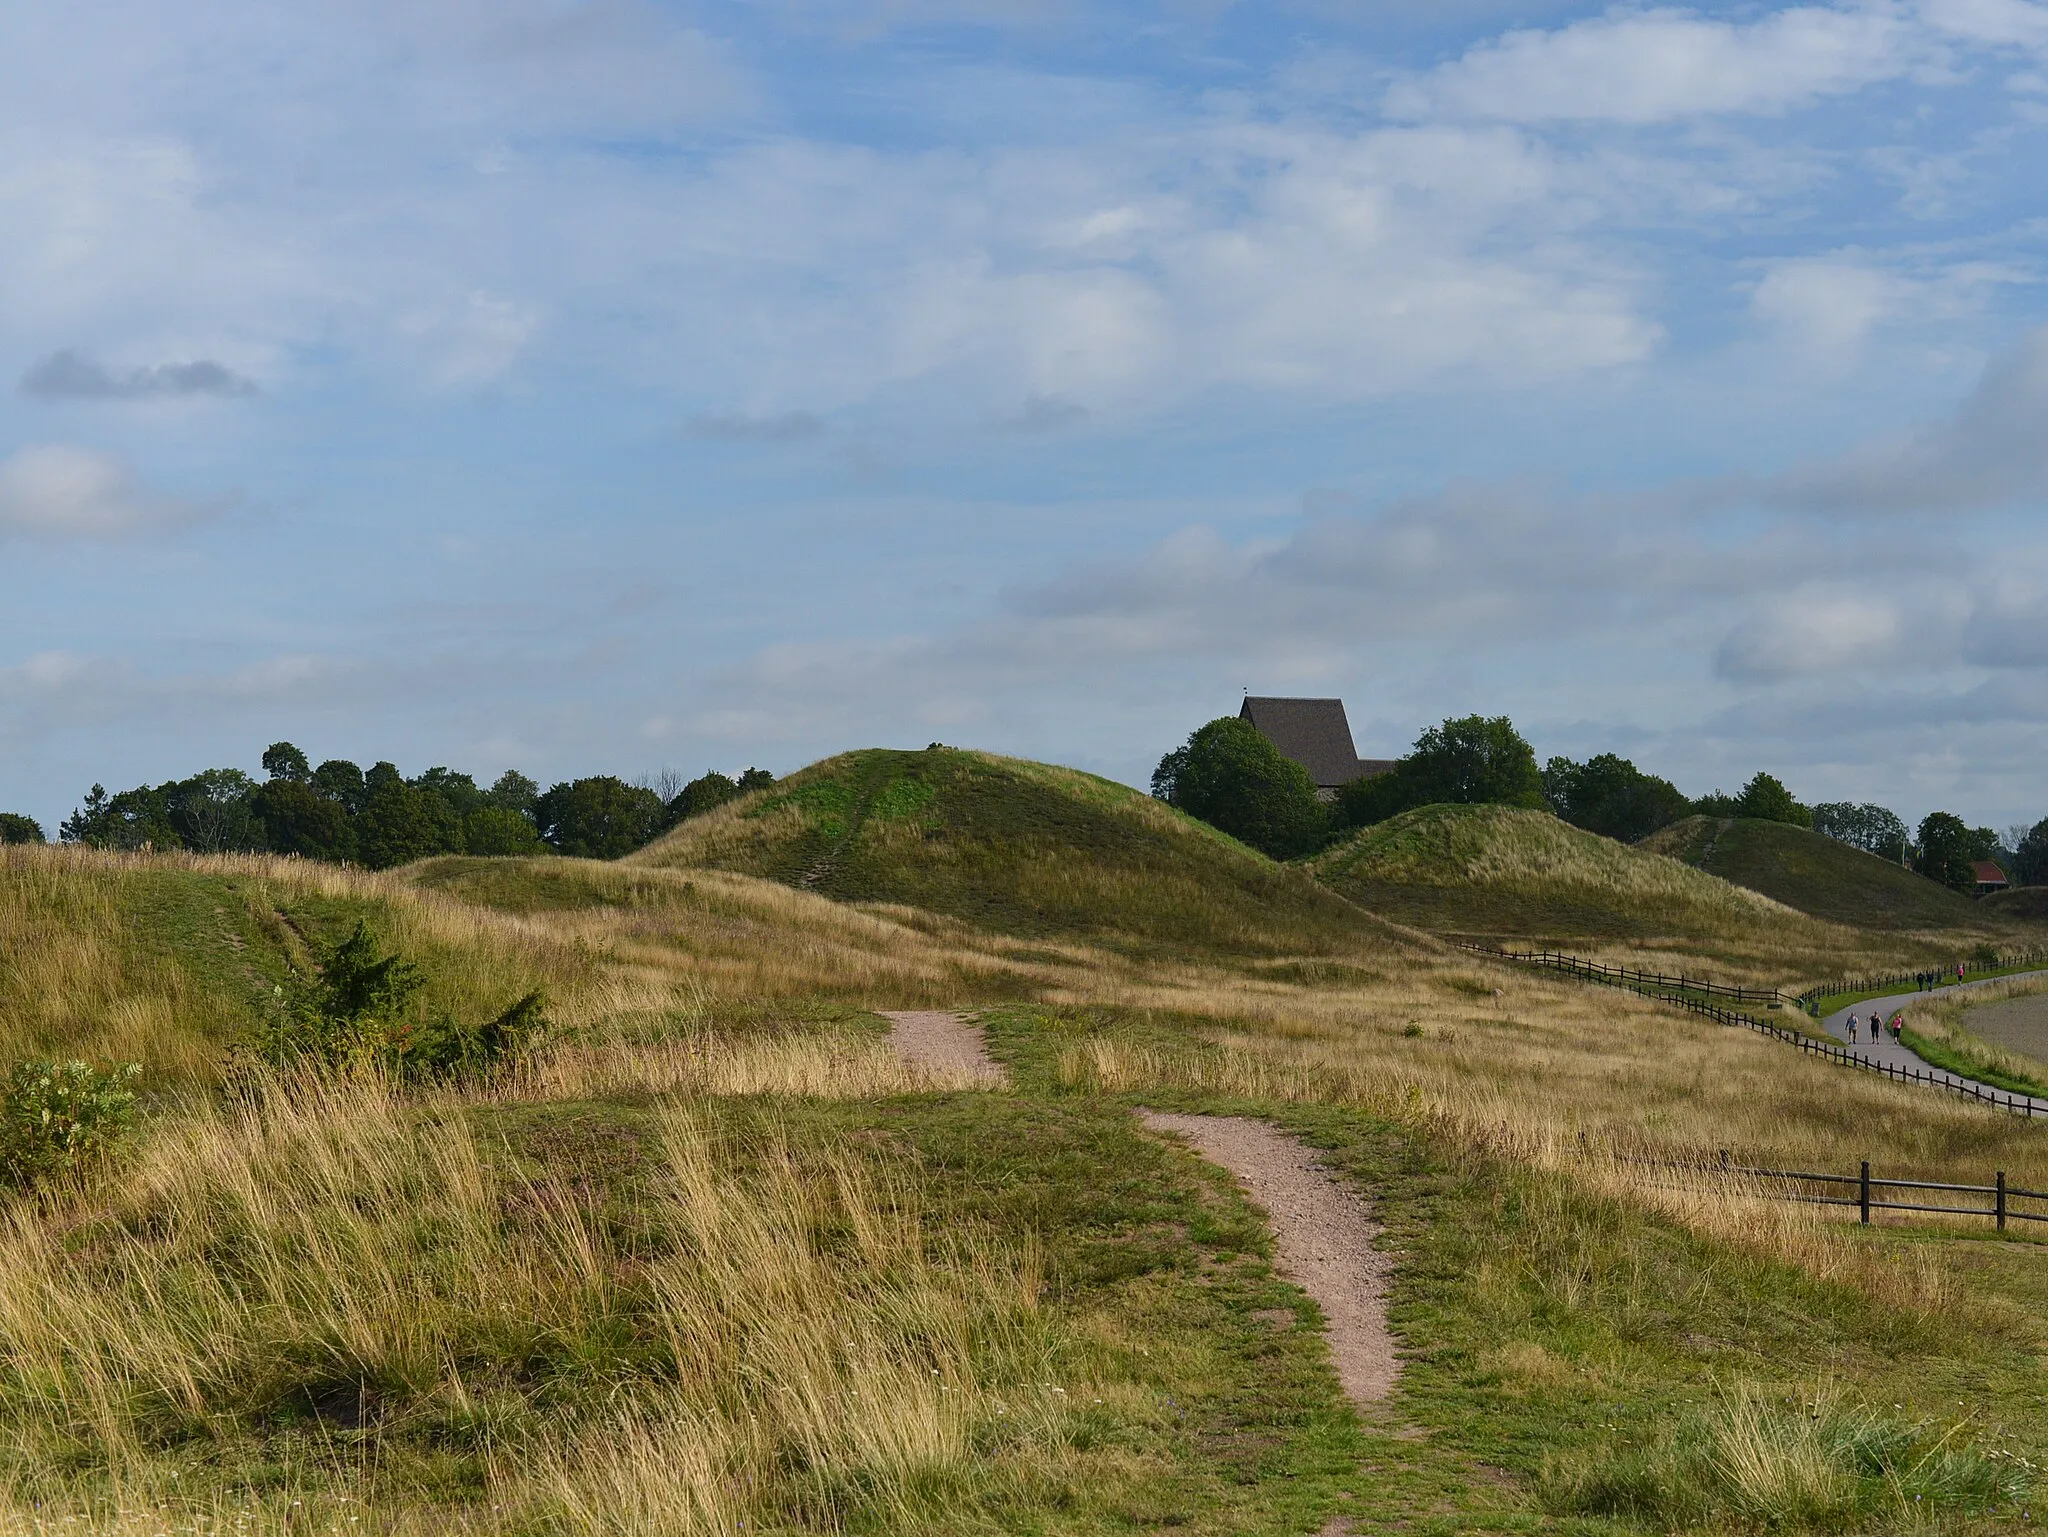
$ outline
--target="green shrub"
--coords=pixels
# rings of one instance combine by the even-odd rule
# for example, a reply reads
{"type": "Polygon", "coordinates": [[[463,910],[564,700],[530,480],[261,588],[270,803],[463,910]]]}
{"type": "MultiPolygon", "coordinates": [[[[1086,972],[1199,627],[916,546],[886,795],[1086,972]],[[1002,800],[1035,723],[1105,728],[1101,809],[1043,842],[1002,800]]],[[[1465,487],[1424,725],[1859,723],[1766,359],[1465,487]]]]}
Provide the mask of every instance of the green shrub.
{"type": "Polygon", "coordinates": [[[11,1071],[0,1094],[0,1174],[10,1183],[23,1186],[60,1175],[107,1156],[132,1132],[136,1117],[136,1096],[131,1086],[140,1072],[139,1064],[123,1064],[102,1070],[82,1061],[21,1063],[11,1071]]]}
{"type": "Polygon", "coordinates": [[[1247,720],[1224,716],[1196,730],[1185,745],[1165,755],[1153,775],[1153,795],[1279,860],[1312,851],[1327,832],[1327,813],[1305,768],[1287,758],[1247,720]]]}
{"type": "Polygon", "coordinates": [[[310,1068],[339,1075],[383,1074],[401,1081],[440,1081],[487,1076],[522,1054],[546,1027],[543,996],[536,991],[519,998],[494,1019],[467,1025],[446,1014],[427,1014],[423,995],[427,978],[419,967],[396,953],[383,954],[365,923],[361,923],[328,955],[317,976],[278,992],[276,1012],[256,1034],[253,1053],[266,1064],[277,1069],[310,1068]]]}

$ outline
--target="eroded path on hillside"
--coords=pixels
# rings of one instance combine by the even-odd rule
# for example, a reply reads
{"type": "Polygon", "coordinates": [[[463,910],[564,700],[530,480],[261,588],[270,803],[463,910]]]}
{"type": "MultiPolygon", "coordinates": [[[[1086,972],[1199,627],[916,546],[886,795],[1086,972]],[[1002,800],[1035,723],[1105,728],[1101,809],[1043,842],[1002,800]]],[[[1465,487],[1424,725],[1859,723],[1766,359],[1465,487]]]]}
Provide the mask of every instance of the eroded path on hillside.
{"type": "Polygon", "coordinates": [[[1869,1037],[1868,1022],[1874,1014],[1886,1021],[1899,1011],[1915,1003],[1953,995],[1996,982],[2048,976],[2048,972],[2026,972],[1866,1000],[1828,1015],[1822,1026],[1857,1059],[1920,1075],[1921,1080],[1944,1086],[1973,1088],[2038,1117],[2048,1116],[2048,1099],[2011,1092],[1931,1065],[1903,1044],[1893,1044],[1888,1029],[1875,1043],[1869,1037]],[[1859,1023],[1856,1042],[1850,1043],[1849,1021],[1852,1014],[1859,1023]]]}
{"type": "Polygon", "coordinates": [[[981,1028],[966,1014],[955,1011],[880,1011],[881,1017],[890,1021],[892,1045],[908,1062],[944,1075],[965,1074],[988,1088],[1007,1085],[1007,1073],[988,1053],[981,1028]]]}
{"type": "Polygon", "coordinates": [[[1358,1405],[1383,1401],[1395,1384],[1400,1364],[1385,1312],[1392,1259],[1375,1246],[1380,1229],[1366,1203],[1322,1166],[1312,1149],[1265,1122],[1243,1118],[1175,1114],[1146,1110],[1139,1112],[1148,1127],[1184,1139],[1200,1153],[1229,1171],[1266,1214],[1275,1239],[1279,1271],[1309,1294],[1325,1314],[1332,1357],[1345,1393],[1358,1405]]]}

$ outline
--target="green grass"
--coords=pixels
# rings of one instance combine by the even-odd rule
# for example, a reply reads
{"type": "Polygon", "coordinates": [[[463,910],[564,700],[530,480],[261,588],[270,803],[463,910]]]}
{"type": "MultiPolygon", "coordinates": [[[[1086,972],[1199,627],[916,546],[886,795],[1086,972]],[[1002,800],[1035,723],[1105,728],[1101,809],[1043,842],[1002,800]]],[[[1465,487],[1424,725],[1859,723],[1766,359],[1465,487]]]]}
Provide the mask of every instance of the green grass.
{"type": "Polygon", "coordinates": [[[1991,932],[2011,928],[1995,911],[1899,865],[1804,828],[1760,820],[1689,817],[1650,836],[1639,847],[1674,856],[1699,869],[1758,892],[1810,916],[1867,930],[1991,932]]]}
{"type": "MultiPolygon", "coordinates": [[[[1403,1452],[1461,1491],[1433,1522],[1417,1518],[1397,1480],[1410,1470],[1368,1459],[1357,1491],[1361,1505],[1400,1511],[1423,1530],[1714,1531],[1942,1530],[2010,1500],[2019,1470],[2007,1451],[2040,1461],[2048,1427],[2036,1318],[2044,1287],[2038,1246],[1972,1231],[1960,1245],[1931,1232],[1851,1231],[1849,1241],[1899,1255],[1935,1254],[1970,1280],[1969,1323],[1911,1310],[1700,1235],[1640,1206],[1599,1196],[1566,1179],[1454,1146],[1337,1106],[1251,1100],[1162,1088],[1121,1098],[1167,1109],[1267,1117],[1297,1132],[1375,1199],[1399,1263],[1392,1314],[1406,1359],[1397,1412],[1422,1432],[1403,1452]],[[1744,1402],[1769,1409],[1759,1433],[1796,1461],[1815,1401],[1825,1402],[1826,1509],[1771,1508],[1763,1495],[1725,1477],[1724,1451],[1743,1428],[1744,1402]],[[1990,1249],[2014,1251],[2012,1267],[1982,1257],[1990,1249]]],[[[1100,1034],[1186,1050],[1200,1042],[1169,1016],[1032,1009],[1002,1015],[993,1035],[1034,1093],[1087,1093],[1062,1083],[1061,1049],[1100,1034]]]]}
{"type": "Polygon", "coordinates": [[[1901,1030],[1901,1042],[1929,1065],[2010,1092],[2032,1096],[2048,1097],[2048,1085],[2036,1078],[2013,1070],[1964,1044],[1938,1041],[1910,1028],[1901,1030]]]}
{"type": "Polygon", "coordinates": [[[1316,955],[1390,943],[1385,929],[1306,877],[1126,786],[1070,770],[954,749],[919,752],[876,750],[849,754],[808,767],[773,788],[685,824],[631,861],[642,865],[720,868],[802,885],[841,901],[901,904],[952,917],[997,934],[1037,938],[1080,937],[1105,944],[1244,956],[1316,955]]]}

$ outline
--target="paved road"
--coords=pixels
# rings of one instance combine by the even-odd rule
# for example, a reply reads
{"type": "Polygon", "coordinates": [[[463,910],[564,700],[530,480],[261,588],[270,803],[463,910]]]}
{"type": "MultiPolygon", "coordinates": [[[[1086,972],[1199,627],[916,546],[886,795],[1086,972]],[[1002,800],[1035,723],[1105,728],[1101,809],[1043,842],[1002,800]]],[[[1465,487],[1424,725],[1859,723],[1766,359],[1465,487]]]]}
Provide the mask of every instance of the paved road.
{"type": "Polygon", "coordinates": [[[2012,980],[2014,976],[2040,977],[2048,973],[2037,971],[1866,1000],[1825,1017],[1824,1028],[1860,1059],[1921,1073],[1938,1084],[1970,1085],[2012,1100],[2016,1106],[2031,1103],[2033,1115],[2048,1115],[2048,1100],[2015,1094],[1931,1066],[1904,1046],[1892,1044],[1888,1030],[1879,1043],[1871,1044],[1867,1026],[1873,1012],[1888,1022],[1894,1013],[1912,1003],[1985,985],[1989,981],[2012,980]],[[1849,1046],[1848,1021],[1853,1013],[1859,1022],[1858,1041],[1849,1046]]]}

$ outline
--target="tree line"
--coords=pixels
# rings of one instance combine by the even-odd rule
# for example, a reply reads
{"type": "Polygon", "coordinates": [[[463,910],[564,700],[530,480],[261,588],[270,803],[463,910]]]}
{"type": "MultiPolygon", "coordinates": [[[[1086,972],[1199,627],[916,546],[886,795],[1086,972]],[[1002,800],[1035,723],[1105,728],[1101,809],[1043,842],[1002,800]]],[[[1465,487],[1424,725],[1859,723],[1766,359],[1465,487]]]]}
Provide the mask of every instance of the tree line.
{"type": "Polygon", "coordinates": [[[1915,835],[1893,812],[1872,804],[1802,804],[1779,778],[1760,770],[1737,792],[1688,797],[1672,783],[1611,752],[1581,762],[1557,755],[1543,763],[1508,718],[1472,715],[1427,728],[1391,770],[1343,785],[1332,801],[1322,801],[1306,769],[1286,758],[1249,721],[1233,715],[1209,722],[1163,758],[1152,778],[1152,794],[1277,858],[1294,858],[1412,809],[1431,804],[1493,804],[1548,810],[1567,823],[1629,843],[1691,815],[1750,818],[1804,827],[1900,863],[1963,892],[1975,890],[1975,861],[1995,861],[2014,884],[2048,884],[2048,819],[1999,834],[1942,811],[1924,817],[1915,835]]]}
{"type": "MultiPolygon", "coordinates": [[[[339,758],[315,765],[290,742],[277,742],[261,755],[262,781],[236,768],[208,769],[185,779],[110,794],[98,783],[58,829],[61,841],[110,850],[187,850],[204,853],[273,853],[382,869],[438,854],[502,856],[547,853],[611,860],[641,847],[682,821],[775,781],[767,771],[751,767],[735,778],[715,771],[685,783],[673,774],[642,784],[603,774],[561,782],[545,789],[524,774],[508,769],[486,788],[467,774],[436,766],[410,778],[383,760],[366,769],[339,758]]],[[[0,843],[42,843],[45,831],[25,815],[0,813],[0,843]]]]}

